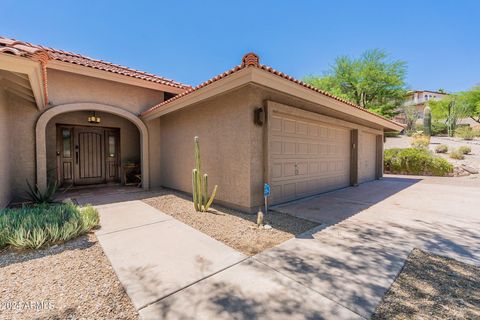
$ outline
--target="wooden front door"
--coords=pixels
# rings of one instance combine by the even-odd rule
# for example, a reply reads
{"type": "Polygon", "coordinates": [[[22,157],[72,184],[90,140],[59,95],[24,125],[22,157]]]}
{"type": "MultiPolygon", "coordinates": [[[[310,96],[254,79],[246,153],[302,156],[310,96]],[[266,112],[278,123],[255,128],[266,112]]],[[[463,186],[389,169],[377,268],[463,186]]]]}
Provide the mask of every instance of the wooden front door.
{"type": "Polygon", "coordinates": [[[102,128],[98,127],[68,126],[58,126],[57,141],[58,172],[59,182],[62,185],[80,185],[97,184],[109,182],[119,181],[119,129],[102,128]]]}

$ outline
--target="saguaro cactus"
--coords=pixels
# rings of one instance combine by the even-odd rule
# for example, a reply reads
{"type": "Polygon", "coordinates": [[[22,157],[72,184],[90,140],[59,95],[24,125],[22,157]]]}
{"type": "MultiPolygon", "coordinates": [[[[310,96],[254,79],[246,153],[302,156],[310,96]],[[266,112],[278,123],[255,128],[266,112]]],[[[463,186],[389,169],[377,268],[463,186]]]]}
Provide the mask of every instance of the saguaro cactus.
{"type": "Polygon", "coordinates": [[[424,108],[424,116],[423,120],[424,128],[424,134],[428,136],[431,136],[432,132],[431,117],[431,110],[428,106],[424,108]]]}
{"type": "Polygon", "coordinates": [[[195,152],[195,167],[192,172],[193,199],[195,210],[205,212],[209,209],[215,197],[217,190],[217,184],[214,188],[212,193],[210,197],[208,197],[208,174],[201,175],[201,169],[200,152],[199,139],[197,136],[194,138],[195,152]]]}

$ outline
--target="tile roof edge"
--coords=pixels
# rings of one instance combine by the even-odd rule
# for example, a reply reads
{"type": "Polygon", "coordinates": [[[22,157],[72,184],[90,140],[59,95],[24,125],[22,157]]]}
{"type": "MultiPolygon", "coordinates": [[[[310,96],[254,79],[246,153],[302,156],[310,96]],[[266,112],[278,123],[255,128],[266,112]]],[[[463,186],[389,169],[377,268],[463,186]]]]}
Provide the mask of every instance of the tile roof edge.
{"type": "Polygon", "coordinates": [[[48,55],[50,59],[76,65],[82,66],[86,68],[90,68],[138,79],[150,82],[162,84],[176,88],[188,90],[191,86],[167,78],[143,71],[134,69],[121,65],[89,57],[84,55],[41,45],[37,45],[27,42],[0,36],[0,40],[4,39],[10,43],[0,47],[0,53],[8,53],[28,58],[32,55],[36,54],[42,51],[48,55]],[[101,64],[104,68],[87,65],[70,61],[65,61],[61,59],[52,57],[51,54],[59,54],[68,56],[74,58],[84,59],[92,63],[96,63],[101,64]],[[114,67],[126,72],[124,73],[107,70],[108,67],[114,67]],[[133,74],[128,74],[130,72],[133,74]],[[149,77],[153,79],[148,79],[149,77]]]}

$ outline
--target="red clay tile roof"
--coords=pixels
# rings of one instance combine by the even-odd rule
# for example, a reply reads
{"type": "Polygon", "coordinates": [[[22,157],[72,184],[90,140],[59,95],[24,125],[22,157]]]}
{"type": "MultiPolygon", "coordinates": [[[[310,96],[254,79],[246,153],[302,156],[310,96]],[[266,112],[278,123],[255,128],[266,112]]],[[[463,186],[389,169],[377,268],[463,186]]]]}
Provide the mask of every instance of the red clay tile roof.
{"type": "Polygon", "coordinates": [[[338,97],[310,85],[274,69],[273,68],[259,63],[259,57],[254,53],[247,53],[242,60],[242,64],[235,67],[202,83],[195,87],[189,89],[184,92],[177,95],[143,112],[142,116],[146,115],[166,105],[187,95],[213,83],[247,67],[254,67],[263,70],[298,84],[299,85],[346,104],[378,117],[384,120],[386,120],[396,125],[404,126],[396,122],[372,112],[349,101],[338,97]]]}
{"type": "Polygon", "coordinates": [[[152,74],[132,69],[122,66],[100,60],[94,59],[74,53],[55,49],[39,45],[35,45],[30,43],[7,38],[0,36],[0,53],[4,53],[13,54],[18,56],[31,57],[42,52],[47,54],[49,59],[56,60],[79,65],[118,74],[135,78],[186,90],[191,88],[190,86],[162,77],[152,74]]]}

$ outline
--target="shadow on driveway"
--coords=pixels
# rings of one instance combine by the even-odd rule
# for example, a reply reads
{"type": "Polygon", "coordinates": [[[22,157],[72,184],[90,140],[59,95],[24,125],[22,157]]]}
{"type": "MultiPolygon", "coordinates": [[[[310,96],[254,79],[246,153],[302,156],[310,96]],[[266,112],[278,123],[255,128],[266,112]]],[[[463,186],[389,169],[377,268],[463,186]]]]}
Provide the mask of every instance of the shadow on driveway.
{"type": "Polygon", "coordinates": [[[272,211],[285,213],[305,219],[317,222],[322,223],[324,227],[338,223],[353,216],[366,209],[404,190],[421,181],[421,178],[386,177],[382,179],[361,184],[356,187],[350,187],[282,204],[271,207],[272,211]]]}

